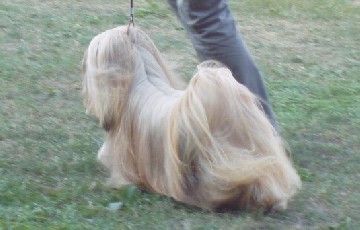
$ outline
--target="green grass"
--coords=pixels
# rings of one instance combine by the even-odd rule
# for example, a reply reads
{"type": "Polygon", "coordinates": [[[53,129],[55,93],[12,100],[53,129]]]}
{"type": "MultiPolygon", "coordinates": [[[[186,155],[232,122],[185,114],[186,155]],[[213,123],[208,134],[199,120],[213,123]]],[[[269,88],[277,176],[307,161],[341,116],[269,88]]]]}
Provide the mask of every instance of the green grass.
{"type": "MultiPolygon", "coordinates": [[[[256,0],[230,1],[230,5],[237,19],[240,30],[265,77],[271,100],[285,139],[292,150],[292,157],[303,180],[303,187],[299,194],[290,202],[288,210],[265,215],[252,211],[228,214],[209,213],[177,203],[168,198],[154,194],[142,193],[132,186],[120,191],[106,188],[103,183],[107,175],[96,161],[96,153],[102,141],[102,132],[94,118],[85,115],[81,97],[81,60],[83,52],[93,36],[102,31],[128,22],[128,3],[119,1],[77,1],[3,0],[0,4],[0,194],[0,229],[346,229],[360,229],[360,132],[360,6],[349,0],[256,0]]],[[[135,23],[149,34],[176,72],[182,77],[189,78],[195,70],[197,59],[184,31],[164,1],[137,0],[136,5],[135,23]]]]}

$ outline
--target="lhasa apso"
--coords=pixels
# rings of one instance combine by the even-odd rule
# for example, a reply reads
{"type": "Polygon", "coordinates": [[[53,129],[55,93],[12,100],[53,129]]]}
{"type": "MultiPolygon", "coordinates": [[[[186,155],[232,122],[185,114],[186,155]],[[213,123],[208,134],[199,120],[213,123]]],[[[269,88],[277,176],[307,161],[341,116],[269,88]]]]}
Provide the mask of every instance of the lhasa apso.
{"type": "Polygon", "coordinates": [[[105,130],[105,141],[98,153],[98,159],[104,164],[111,174],[109,180],[112,186],[119,187],[131,183],[141,188],[171,197],[178,201],[209,210],[218,210],[223,208],[240,209],[246,207],[267,208],[271,207],[286,208],[288,201],[301,186],[300,179],[287,156],[282,142],[264,113],[256,97],[247,88],[236,81],[228,68],[214,61],[208,61],[201,64],[184,90],[180,79],[171,74],[151,39],[140,29],[125,26],[121,26],[98,34],[91,42],[84,56],[83,63],[83,89],[84,101],[87,111],[96,116],[105,130]]]}

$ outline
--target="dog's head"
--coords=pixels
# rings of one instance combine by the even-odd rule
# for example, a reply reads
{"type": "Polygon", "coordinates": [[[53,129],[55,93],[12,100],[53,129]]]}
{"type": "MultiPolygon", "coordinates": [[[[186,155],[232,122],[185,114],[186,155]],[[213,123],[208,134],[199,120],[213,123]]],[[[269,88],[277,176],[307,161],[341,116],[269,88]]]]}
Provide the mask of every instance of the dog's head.
{"type": "Polygon", "coordinates": [[[121,111],[125,104],[132,80],[134,72],[134,61],[131,50],[132,48],[131,40],[127,33],[127,27],[118,27],[99,34],[92,39],[88,48],[85,52],[83,59],[83,90],[84,102],[87,112],[95,115],[99,120],[104,129],[109,129],[115,121],[116,117],[121,116],[121,111]]]}
{"type": "Polygon", "coordinates": [[[108,130],[115,125],[115,123],[120,122],[123,111],[130,92],[133,79],[138,75],[140,70],[147,64],[147,57],[151,57],[160,67],[164,77],[164,81],[166,81],[173,87],[178,88],[182,87],[181,82],[178,82],[176,78],[171,75],[163,62],[159,52],[150,38],[141,30],[133,27],[121,26],[116,28],[108,30],[94,37],[84,55],[83,60],[83,92],[84,102],[87,112],[95,115],[99,120],[104,129],[108,130]]]}

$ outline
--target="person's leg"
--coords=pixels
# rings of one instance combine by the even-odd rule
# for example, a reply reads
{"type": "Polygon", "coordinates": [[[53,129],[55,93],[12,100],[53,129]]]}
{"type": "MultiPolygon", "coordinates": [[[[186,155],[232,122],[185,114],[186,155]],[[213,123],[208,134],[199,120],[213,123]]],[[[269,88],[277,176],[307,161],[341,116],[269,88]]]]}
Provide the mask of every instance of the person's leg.
{"type": "Polygon", "coordinates": [[[167,0],[187,31],[194,47],[201,61],[213,59],[223,63],[231,70],[236,80],[242,84],[248,87],[250,91],[257,95],[260,100],[264,110],[275,129],[278,129],[276,120],[270,105],[262,77],[253,59],[248,51],[236,26],[234,18],[229,8],[226,0],[167,0]]]}

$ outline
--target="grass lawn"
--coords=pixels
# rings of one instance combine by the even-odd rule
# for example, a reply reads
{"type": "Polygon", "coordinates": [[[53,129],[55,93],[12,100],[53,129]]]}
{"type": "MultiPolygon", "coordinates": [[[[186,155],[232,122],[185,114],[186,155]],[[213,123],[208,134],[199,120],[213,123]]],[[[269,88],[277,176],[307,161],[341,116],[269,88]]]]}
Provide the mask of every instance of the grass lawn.
{"type": "MultiPolygon", "coordinates": [[[[99,32],[128,22],[129,1],[71,0],[55,1],[33,0],[1,0],[0,5],[0,229],[241,229],[360,229],[360,8],[359,1],[343,0],[255,0],[229,1],[241,32],[264,75],[272,103],[285,140],[292,150],[292,157],[303,181],[303,188],[289,204],[289,209],[267,215],[253,211],[225,214],[210,213],[177,203],[168,198],[153,194],[143,193],[131,186],[120,191],[106,188],[104,182],[107,175],[96,160],[96,153],[102,141],[102,131],[93,117],[85,115],[81,95],[81,61],[83,53],[91,39],[99,32]]],[[[197,59],[185,32],[172,13],[165,1],[145,0],[136,0],[135,24],[150,35],[176,73],[188,79],[196,69],[197,59]]]]}

